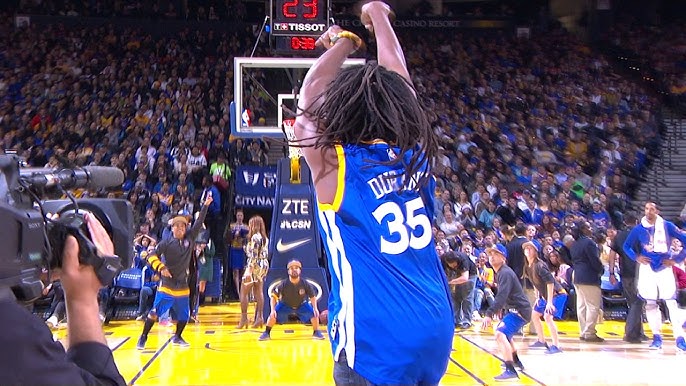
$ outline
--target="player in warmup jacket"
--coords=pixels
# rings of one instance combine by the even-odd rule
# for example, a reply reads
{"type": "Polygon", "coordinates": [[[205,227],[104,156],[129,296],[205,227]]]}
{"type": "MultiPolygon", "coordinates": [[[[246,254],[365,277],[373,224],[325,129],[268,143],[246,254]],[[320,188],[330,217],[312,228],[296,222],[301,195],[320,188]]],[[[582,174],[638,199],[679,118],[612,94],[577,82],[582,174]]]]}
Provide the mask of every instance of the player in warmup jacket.
{"type": "Polygon", "coordinates": [[[190,316],[190,304],[189,299],[190,293],[188,277],[191,260],[198,234],[202,230],[203,222],[213,197],[209,193],[206,197],[199,215],[191,229],[187,229],[188,225],[188,219],[182,215],[172,218],[172,238],[163,240],[157,245],[154,254],[148,256],[148,263],[162,278],[156,294],[153,306],[147,317],[142,333],[137,343],[137,349],[144,350],[148,335],[158,316],[174,308],[177,318],[176,332],[172,340],[172,344],[184,347],[190,346],[181,336],[190,316]],[[165,262],[160,261],[163,255],[165,262]]]}
{"type": "Polygon", "coordinates": [[[677,238],[686,246],[686,236],[672,223],[663,219],[659,214],[658,206],[652,202],[646,202],[644,209],[644,216],[628,235],[623,247],[624,251],[628,257],[639,262],[637,287],[639,296],[646,300],[646,318],[653,334],[653,341],[650,346],[651,349],[662,350],[662,337],[661,333],[662,319],[657,303],[657,299],[663,299],[668,307],[676,341],[677,352],[686,353],[686,342],[684,338],[684,329],[679,327],[684,325],[684,311],[678,308],[676,300],[677,288],[675,277],[671,267],[680,261],[669,253],[672,239],[677,238]]]}

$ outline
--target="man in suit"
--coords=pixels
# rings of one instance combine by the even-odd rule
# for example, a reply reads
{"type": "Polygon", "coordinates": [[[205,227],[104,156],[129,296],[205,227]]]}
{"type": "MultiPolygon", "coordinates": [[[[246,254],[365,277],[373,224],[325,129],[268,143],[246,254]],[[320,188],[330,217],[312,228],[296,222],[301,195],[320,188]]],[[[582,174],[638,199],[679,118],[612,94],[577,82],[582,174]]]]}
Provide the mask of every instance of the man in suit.
{"type": "Polygon", "coordinates": [[[577,315],[580,327],[580,339],[587,342],[602,342],[605,340],[598,336],[595,328],[602,304],[601,287],[601,278],[604,268],[600,258],[600,251],[596,241],[592,238],[593,229],[589,221],[584,221],[578,225],[579,235],[570,250],[574,268],[573,282],[577,295],[577,315]]]}
{"type": "Polygon", "coordinates": [[[627,215],[624,219],[624,224],[626,228],[618,232],[612,242],[609,265],[609,280],[612,285],[617,285],[617,279],[615,271],[616,261],[619,258],[620,275],[623,293],[627,303],[628,309],[625,326],[623,340],[630,343],[641,343],[646,337],[643,330],[642,319],[644,301],[638,295],[636,271],[637,273],[637,265],[636,261],[631,260],[623,250],[623,246],[628,236],[630,229],[636,226],[637,220],[635,216],[631,215],[627,215]]]}

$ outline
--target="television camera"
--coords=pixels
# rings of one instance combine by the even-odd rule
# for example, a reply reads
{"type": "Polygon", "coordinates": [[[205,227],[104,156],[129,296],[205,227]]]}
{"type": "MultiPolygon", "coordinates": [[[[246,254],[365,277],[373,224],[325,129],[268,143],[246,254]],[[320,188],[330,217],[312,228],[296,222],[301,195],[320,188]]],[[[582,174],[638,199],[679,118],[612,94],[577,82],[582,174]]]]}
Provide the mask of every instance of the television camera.
{"type": "Polygon", "coordinates": [[[79,243],[81,264],[92,265],[102,285],[109,285],[123,267],[130,266],[133,251],[132,246],[133,216],[132,207],[128,201],[117,199],[76,199],[67,189],[82,188],[102,188],[120,186],[124,180],[123,172],[117,168],[96,166],[70,169],[29,169],[21,167],[22,160],[15,155],[0,155],[0,249],[0,289],[10,288],[17,301],[30,302],[40,297],[42,290],[41,273],[60,267],[64,245],[68,235],[74,236],[79,243]],[[83,216],[87,211],[101,222],[113,241],[115,256],[99,256],[95,246],[91,241],[83,216]],[[41,193],[56,190],[69,198],[61,200],[41,200],[41,193]]]}

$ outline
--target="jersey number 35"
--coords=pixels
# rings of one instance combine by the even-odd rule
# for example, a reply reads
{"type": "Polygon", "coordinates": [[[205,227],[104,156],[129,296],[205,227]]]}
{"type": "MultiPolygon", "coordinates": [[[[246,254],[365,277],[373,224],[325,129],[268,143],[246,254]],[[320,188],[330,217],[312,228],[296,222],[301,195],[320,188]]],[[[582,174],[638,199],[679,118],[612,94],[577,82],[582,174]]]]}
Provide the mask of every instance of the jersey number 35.
{"type": "Polygon", "coordinates": [[[390,241],[381,236],[380,248],[381,252],[395,255],[403,253],[409,248],[419,250],[428,246],[432,238],[431,227],[431,222],[424,212],[416,213],[425,207],[420,197],[414,199],[405,203],[404,208],[394,202],[385,202],[375,209],[372,213],[379,224],[384,224],[384,219],[390,216],[390,219],[386,222],[390,234],[399,236],[396,241],[390,241]]]}

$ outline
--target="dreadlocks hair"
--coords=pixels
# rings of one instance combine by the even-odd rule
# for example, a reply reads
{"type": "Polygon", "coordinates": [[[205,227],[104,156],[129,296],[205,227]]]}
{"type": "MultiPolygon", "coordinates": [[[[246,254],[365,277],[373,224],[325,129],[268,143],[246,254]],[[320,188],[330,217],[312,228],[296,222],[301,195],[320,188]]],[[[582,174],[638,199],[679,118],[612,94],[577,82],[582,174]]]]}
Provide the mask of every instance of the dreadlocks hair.
{"type": "MultiPolygon", "coordinates": [[[[371,163],[387,165],[403,164],[405,178],[414,178],[425,164],[430,168],[438,150],[438,141],[430,125],[420,101],[413,93],[414,87],[402,76],[381,66],[375,61],[368,61],[365,65],[344,67],[330,84],[326,91],[321,94],[314,103],[323,98],[322,104],[312,111],[307,108],[302,112],[318,125],[320,133],[314,144],[314,148],[331,147],[337,144],[356,144],[381,139],[398,148],[400,153],[394,158],[388,161],[367,160],[371,163]],[[407,161],[405,154],[409,151],[414,151],[407,161]]],[[[410,185],[413,189],[417,189],[425,184],[432,177],[428,171],[420,175],[419,180],[410,185]]]]}

